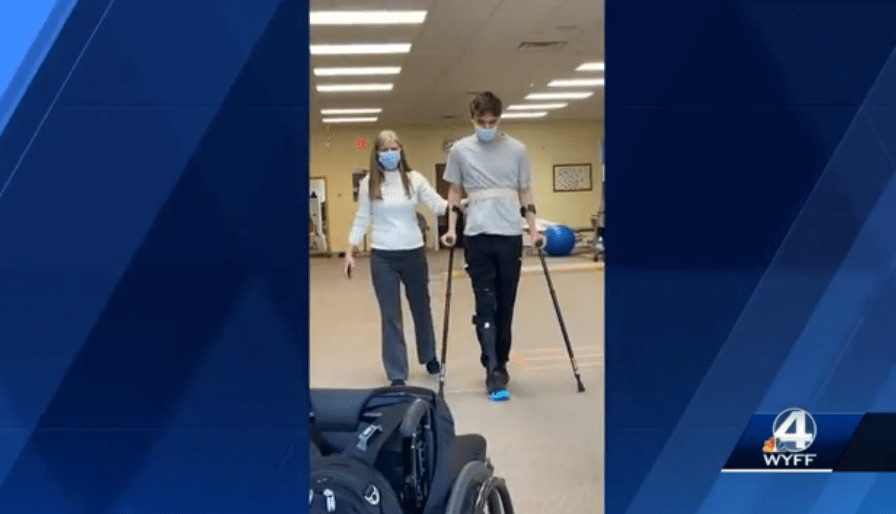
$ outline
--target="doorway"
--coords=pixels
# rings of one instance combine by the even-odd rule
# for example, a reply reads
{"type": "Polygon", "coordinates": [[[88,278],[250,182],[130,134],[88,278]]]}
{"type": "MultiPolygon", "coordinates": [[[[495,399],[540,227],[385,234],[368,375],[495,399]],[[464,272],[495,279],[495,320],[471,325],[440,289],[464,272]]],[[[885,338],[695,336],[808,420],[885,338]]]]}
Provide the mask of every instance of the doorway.
{"type": "Polygon", "coordinates": [[[322,177],[311,177],[309,191],[310,191],[309,204],[310,209],[309,216],[309,247],[310,255],[315,256],[330,256],[330,250],[328,236],[327,195],[326,178],[322,177]]]}

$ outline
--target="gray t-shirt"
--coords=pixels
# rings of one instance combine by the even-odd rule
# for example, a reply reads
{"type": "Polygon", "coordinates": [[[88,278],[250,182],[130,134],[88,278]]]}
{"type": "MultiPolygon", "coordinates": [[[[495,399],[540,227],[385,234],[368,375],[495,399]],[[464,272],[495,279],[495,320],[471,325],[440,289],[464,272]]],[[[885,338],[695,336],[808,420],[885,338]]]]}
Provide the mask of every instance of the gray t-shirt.
{"type": "Polygon", "coordinates": [[[508,135],[500,133],[490,142],[484,144],[474,134],[456,141],[449,153],[443,179],[465,190],[470,198],[465,220],[464,235],[470,236],[480,234],[511,235],[522,235],[523,224],[520,212],[519,190],[531,186],[533,174],[524,144],[508,135]]]}

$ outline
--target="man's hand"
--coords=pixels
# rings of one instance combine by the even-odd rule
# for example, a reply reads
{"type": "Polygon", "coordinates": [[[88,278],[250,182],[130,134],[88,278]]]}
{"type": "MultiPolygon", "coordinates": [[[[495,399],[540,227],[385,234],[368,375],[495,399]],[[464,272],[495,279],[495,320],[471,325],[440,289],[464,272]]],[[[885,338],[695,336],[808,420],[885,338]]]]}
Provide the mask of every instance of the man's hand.
{"type": "Polygon", "coordinates": [[[448,230],[440,239],[443,244],[447,247],[453,247],[456,242],[456,234],[454,230],[448,230]]]}
{"type": "Polygon", "coordinates": [[[544,238],[542,234],[536,230],[530,230],[529,233],[530,237],[533,241],[533,245],[538,248],[542,247],[544,243],[544,238]]]}

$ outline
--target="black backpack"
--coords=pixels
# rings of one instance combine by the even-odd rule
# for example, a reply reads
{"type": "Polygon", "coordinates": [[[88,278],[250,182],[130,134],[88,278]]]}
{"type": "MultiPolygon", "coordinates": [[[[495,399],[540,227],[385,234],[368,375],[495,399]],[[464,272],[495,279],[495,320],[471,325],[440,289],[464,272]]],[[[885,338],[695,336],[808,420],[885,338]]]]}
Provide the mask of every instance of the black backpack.
{"type": "Polygon", "coordinates": [[[407,408],[405,403],[381,408],[380,416],[357,433],[356,442],[339,454],[323,455],[312,445],[309,491],[309,514],[397,514],[403,511],[399,498],[386,478],[374,466],[382,446],[399,427],[407,408]]]}

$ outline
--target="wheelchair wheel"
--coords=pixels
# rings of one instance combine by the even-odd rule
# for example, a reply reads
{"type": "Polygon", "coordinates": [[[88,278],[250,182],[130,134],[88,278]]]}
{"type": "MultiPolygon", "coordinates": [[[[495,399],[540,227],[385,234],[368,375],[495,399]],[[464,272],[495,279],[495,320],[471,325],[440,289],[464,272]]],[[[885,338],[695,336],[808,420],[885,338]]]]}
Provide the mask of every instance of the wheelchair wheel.
{"type": "Polygon", "coordinates": [[[474,511],[477,514],[513,514],[513,509],[508,490],[503,479],[498,477],[492,477],[483,485],[479,495],[479,500],[474,511]]]}
{"type": "Polygon", "coordinates": [[[476,460],[467,463],[462,469],[453,485],[445,514],[514,514],[508,491],[503,479],[493,476],[493,468],[486,462],[476,460]]]}

